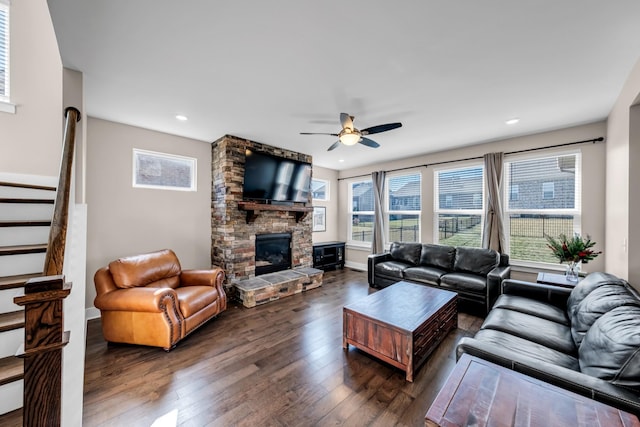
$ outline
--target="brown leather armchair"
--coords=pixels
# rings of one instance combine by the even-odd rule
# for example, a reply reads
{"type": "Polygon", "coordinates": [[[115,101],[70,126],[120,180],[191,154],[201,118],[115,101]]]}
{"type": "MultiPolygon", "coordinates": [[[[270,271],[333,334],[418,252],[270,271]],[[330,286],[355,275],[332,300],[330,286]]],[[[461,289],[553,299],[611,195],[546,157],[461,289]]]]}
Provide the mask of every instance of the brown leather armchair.
{"type": "Polygon", "coordinates": [[[179,341],[208,320],[225,310],[227,306],[227,299],[222,284],[224,277],[224,271],[217,267],[211,270],[182,270],[178,259],[173,251],[166,249],[152,253],[121,258],[98,270],[94,277],[97,294],[93,304],[101,311],[102,327],[104,338],[108,341],[161,347],[168,351],[179,341]]]}

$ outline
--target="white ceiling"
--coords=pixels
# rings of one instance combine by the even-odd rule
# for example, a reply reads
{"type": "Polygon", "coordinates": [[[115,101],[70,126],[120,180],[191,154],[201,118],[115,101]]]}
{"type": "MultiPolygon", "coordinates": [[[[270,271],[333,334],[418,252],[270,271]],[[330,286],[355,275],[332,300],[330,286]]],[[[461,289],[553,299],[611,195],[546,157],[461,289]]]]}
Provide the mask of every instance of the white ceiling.
{"type": "Polygon", "coordinates": [[[631,69],[640,56],[640,0],[407,0],[403,1],[229,0],[160,1],[156,0],[48,0],[64,66],[84,72],[87,115],[211,142],[228,134],[312,155],[316,165],[334,169],[344,169],[477,143],[597,121],[606,118],[631,69]],[[339,133],[339,112],[352,114],[359,129],[400,120],[404,127],[370,137],[382,145],[375,150],[358,144],[325,151],[336,139],[330,136],[300,136],[299,131],[339,133]],[[505,125],[505,119],[520,117],[517,125],[505,125]],[[185,114],[190,120],[180,123],[174,115],[185,114]]]}

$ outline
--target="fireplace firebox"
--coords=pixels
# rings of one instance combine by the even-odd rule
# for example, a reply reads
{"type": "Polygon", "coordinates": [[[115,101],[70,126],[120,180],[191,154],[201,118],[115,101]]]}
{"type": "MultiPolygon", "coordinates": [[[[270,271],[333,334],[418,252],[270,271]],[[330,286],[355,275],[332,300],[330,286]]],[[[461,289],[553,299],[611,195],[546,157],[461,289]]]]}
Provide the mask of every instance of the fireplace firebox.
{"type": "Polygon", "coordinates": [[[255,276],[288,269],[291,268],[291,233],[271,233],[256,235],[255,244],[255,276]]]}

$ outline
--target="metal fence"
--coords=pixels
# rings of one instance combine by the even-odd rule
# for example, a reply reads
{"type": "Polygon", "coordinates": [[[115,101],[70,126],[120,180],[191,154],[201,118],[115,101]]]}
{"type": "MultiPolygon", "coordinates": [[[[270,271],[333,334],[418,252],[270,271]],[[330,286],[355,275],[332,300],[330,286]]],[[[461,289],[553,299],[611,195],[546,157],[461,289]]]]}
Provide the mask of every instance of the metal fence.
{"type": "Polygon", "coordinates": [[[561,234],[565,234],[569,236],[573,235],[574,227],[573,216],[561,215],[528,215],[511,215],[509,219],[510,221],[510,235],[516,237],[544,238],[547,235],[555,238],[561,234]]]}
{"type": "Polygon", "coordinates": [[[439,227],[439,240],[441,241],[471,229],[478,225],[482,219],[479,215],[457,216],[440,216],[438,221],[439,227]]]}

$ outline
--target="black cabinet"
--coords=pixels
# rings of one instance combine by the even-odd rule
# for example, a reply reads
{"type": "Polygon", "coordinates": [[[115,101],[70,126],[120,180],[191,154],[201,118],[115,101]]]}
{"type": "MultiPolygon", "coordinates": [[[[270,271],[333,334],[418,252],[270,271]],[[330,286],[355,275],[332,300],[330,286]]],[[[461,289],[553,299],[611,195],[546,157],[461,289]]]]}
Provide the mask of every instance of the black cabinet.
{"type": "Polygon", "coordinates": [[[313,267],[324,270],[343,268],[345,261],[345,242],[331,241],[333,242],[326,242],[318,243],[313,245],[313,267]]]}

